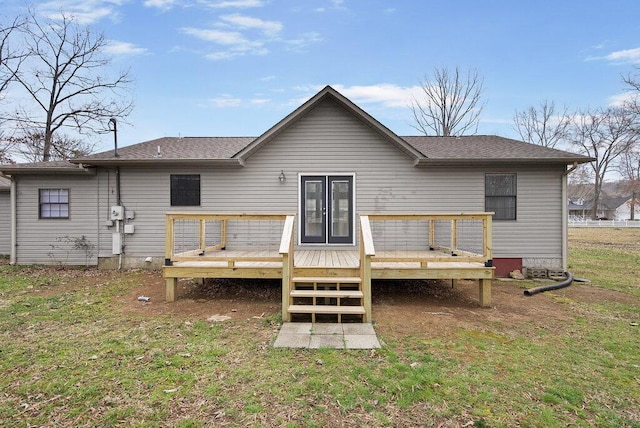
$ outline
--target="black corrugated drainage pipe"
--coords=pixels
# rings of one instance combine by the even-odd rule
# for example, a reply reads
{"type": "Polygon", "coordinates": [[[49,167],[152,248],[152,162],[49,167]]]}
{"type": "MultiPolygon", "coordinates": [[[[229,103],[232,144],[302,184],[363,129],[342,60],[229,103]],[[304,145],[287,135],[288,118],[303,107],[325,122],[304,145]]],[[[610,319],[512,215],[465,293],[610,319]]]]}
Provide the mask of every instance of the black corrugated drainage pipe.
{"type": "Polygon", "coordinates": [[[528,297],[532,296],[536,294],[548,291],[555,290],[567,287],[571,285],[574,280],[573,275],[569,272],[565,272],[567,277],[563,280],[549,285],[532,288],[524,291],[524,295],[528,297]]]}

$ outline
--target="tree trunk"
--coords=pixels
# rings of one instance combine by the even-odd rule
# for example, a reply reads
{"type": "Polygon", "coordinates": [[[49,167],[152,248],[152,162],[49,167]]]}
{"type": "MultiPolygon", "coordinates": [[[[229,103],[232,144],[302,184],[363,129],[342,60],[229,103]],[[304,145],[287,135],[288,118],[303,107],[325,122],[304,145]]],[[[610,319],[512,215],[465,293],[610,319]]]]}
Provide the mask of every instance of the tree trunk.
{"type": "Polygon", "coordinates": [[[600,196],[601,182],[600,178],[596,172],[594,191],[594,194],[592,212],[592,219],[597,221],[598,217],[598,212],[599,200],[600,196]]]}

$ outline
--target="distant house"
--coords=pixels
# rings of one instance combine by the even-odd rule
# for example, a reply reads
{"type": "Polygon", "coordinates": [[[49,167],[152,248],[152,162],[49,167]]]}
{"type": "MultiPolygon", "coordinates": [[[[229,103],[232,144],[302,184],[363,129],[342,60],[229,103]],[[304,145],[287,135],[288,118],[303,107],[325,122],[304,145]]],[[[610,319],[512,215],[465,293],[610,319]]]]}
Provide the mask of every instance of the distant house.
{"type": "MultiPolygon", "coordinates": [[[[630,218],[630,206],[631,196],[611,197],[604,195],[600,200],[597,211],[597,218],[604,220],[625,220],[630,218]]],[[[570,218],[575,219],[588,219],[592,218],[594,202],[593,200],[586,200],[579,198],[574,199],[569,199],[568,208],[570,218]]]]}
{"type": "Polygon", "coordinates": [[[640,220],[640,200],[635,199],[635,204],[631,197],[628,197],[626,201],[617,208],[616,211],[617,219],[622,220],[628,220],[632,218],[631,213],[632,209],[634,210],[634,214],[633,219],[636,220],[640,220]]]}
{"type": "Polygon", "coordinates": [[[149,259],[155,267],[163,264],[165,251],[165,213],[175,211],[226,213],[292,213],[296,215],[296,248],[317,248],[352,249],[358,246],[359,213],[440,213],[493,212],[493,265],[499,275],[523,266],[563,269],[567,262],[566,233],[568,214],[566,187],[567,166],[591,161],[588,157],[495,136],[431,137],[420,136],[400,137],[331,87],[326,87],[259,137],[225,137],[161,138],[120,148],[118,152],[109,151],[65,162],[54,162],[0,166],[0,172],[13,181],[15,225],[7,224],[9,195],[7,189],[0,191],[1,229],[10,231],[15,246],[3,241],[1,249],[10,253],[13,264],[60,263],[112,266],[118,258],[124,267],[141,266],[149,259]],[[96,247],[92,255],[69,244],[81,240],[96,247]],[[114,234],[123,234],[116,249],[114,234]],[[111,208],[124,207],[114,218],[111,208]],[[120,231],[118,222],[131,227],[120,231]]]}

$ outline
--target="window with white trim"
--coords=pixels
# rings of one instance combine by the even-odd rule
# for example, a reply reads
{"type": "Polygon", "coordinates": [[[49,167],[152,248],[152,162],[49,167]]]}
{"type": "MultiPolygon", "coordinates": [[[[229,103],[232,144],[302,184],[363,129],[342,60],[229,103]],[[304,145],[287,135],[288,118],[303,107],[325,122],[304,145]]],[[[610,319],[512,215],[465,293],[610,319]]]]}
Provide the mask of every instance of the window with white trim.
{"type": "Polygon", "coordinates": [[[485,212],[495,212],[493,220],[516,220],[517,216],[517,177],[515,173],[489,173],[485,175],[485,212]]]}
{"type": "Polygon", "coordinates": [[[69,189],[39,189],[39,219],[69,219],[69,189]]]}

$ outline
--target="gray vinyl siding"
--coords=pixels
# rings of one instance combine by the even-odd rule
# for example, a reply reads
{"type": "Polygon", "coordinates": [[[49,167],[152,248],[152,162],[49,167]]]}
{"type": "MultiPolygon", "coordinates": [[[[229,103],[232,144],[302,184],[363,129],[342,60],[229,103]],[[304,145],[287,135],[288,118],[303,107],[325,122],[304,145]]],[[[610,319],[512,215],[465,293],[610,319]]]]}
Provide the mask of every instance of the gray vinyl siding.
{"type": "MultiPolygon", "coordinates": [[[[126,222],[135,225],[135,234],[125,236],[125,253],[131,257],[164,256],[165,213],[169,211],[232,213],[298,213],[300,175],[325,174],[354,174],[356,214],[378,213],[451,212],[484,211],[484,174],[488,172],[515,172],[518,180],[517,221],[494,221],[494,256],[545,259],[559,259],[561,255],[561,167],[552,168],[518,167],[503,169],[414,167],[412,159],[331,101],[325,101],[246,160],[244,167],[188,167],[121,168],[122,201],[127,209],[135,212],[135,219],[126,222]],[[201,174],[201,207],[171,207],[169,198],[170,174],[201,174]],[[282,170],[287,177],[282,185],[278,178],[282,170]]],[[[111,257],[111,238],[114,228],[106,226],[110,205],[115,205],[115,177],[113,171],[102,170],[98,173],[100,256],[111,257]]],[[[279,242],[279,225],[264,224],[253,231],[235,234],[231,227],[229,236],[238,247],[256,245],[260,242],[279,242]]],[[[384,233],[384,241],[411,247],[416,243],[395,239],[402,232],[401,227],[384,233]]]]}
{"type": "Polygon", "coordinates": [[[6,255],[10,254],[11,231],[10,230],[10,215],[11,211],[10,202],[10,193],[8,189],[0,189],[0,255],[6,255]]]}
{"type": "MultiPolygon", "coordinates": [[[[89,242],[98,247],[96,216],[97,205],[96,192],[96,176],[54,176],[25,176],[17,177],[17,264],[55,264],[62,263],[72,265],[85,265],[85,252],[73,249],[71,244],[64,242],[64,237],[77,238],[84,236],[89,242]],[[69,189],[70,203],[70,212],[69,219],[39,219],[39,189],[69,189]]],[[[97,264],[97,259],[94,255],[88,264],[93,265],[97,264]]]]}

